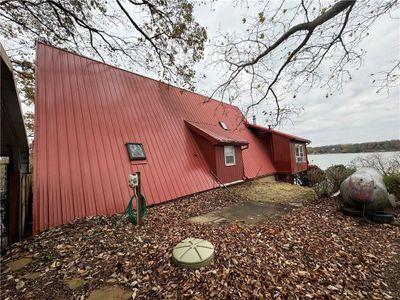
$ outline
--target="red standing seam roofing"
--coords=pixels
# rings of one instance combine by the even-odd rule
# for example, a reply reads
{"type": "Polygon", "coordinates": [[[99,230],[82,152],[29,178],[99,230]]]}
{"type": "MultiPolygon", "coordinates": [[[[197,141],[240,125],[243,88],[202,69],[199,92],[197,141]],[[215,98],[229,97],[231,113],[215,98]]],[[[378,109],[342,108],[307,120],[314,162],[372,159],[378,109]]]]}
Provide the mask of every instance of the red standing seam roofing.
{"type": "Polygon", "coordinates": [[[231,133],[239,140],[249,142],[248,148],[242,151],[245,177],[249,178],[277,173],[263,143],[243,123],[243,115],[237,107],[190,92],[59,49],[38,42],[36,62],[35,144],[34,155],[33,212],[33,231],[37,232],[85,216],[120,213],[124,210],[132,192],[127,185],[127,175],[140,170],[142,177],[142,191],[150,205],[159,203],[219,186],[195,140],[194,135],[184,121],[217,126],[222,119],[229,128],[236,128],[231,133]],[[129,142],[142,142],[147,160],[131,162],[128,157],[125,144],[129,142]]]}
{"type": "Polygon", "coordinates": [[[249,144],[247,140],[242,139],[238,136],[235,135],[233,131],[223,129],[220,125],[213,125],[197,123],[193,122],[185,121],[185,122],[191,130],[208,140],[214,145],[219,144],[228,144],[241,145],[245,145],[249,144]]]}
{"type": "Polygon", "coordinates": [[[251,128],[258,129],[258,130],[270,133],[275,134],[288,138],[288,139],[306,143],[310,143],[311,141],[307,139],[293,135],[289,134],[273,129],[267,128],[262,126],[249,123],[246,123],[246,126],[251,128]]]}

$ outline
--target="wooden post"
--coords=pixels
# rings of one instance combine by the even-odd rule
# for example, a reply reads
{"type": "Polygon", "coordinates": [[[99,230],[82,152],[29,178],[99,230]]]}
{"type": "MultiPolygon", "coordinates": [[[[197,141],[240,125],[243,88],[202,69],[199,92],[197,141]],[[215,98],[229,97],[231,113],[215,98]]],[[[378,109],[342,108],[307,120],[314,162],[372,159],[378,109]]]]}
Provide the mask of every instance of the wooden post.
{"type": "Polygon", "coordinates": [[[137,197],[137,207],[136,205],[137,211],[137,225],[142,225],[142,219],[140,211],[141,213],[141,176],[140,172],[137,172],[138,182],[138,186],[136,187],[137,197]]]}

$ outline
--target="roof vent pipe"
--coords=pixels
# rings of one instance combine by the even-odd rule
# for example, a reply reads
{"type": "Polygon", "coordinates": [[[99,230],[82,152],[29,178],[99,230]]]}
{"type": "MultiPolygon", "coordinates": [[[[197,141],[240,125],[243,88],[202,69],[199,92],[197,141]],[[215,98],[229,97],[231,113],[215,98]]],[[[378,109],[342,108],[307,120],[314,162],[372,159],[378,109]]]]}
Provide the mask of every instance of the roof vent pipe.
{"type": "Polygon", "coordinates": [[[256,125],[256,117],[254,114],[252,120],[253,118],[253,124],[256,125]]]}

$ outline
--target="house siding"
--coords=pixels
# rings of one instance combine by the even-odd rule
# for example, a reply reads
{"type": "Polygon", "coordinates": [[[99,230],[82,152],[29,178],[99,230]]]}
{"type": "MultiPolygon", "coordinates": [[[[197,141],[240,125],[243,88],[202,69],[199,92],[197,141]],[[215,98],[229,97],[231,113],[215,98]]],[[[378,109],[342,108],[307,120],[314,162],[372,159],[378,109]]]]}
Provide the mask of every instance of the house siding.
{"type": "Polygon", "coordinates": [[[225,163],[224,150],[224,146],[215,146],[216,159],[217,175],[219,179],[220,179],[222,183],[228,183],[244,179],[243,178],[243,164],[242,151],[240,146],[235,146],[235,165],[231,166],[226,166],[225,163]]]}
{"type": "Polygon", "coordinates": [[[307,152],[305,143],[295,142],[290,142],[290,151],[292,159],[291,160],[291,173],[294,174],[304,171],[306,171],[308,167],[308,163],[307,152]],[[301,163],[297,163],[296,161],[295,146],[297,144],[302,144],[304,148],[304,153],[306,157],[306,161],[301,163]]]}
{"type": "Polygon", "coordinates": [[[272,140],[274,152],[273,158],[275,167],[278,173],[291,173],[291,167],[293,156],[292,158],[290,147],[290,143],[288,139],[284,137],[277,135],[273,134],[272,136],[272,140]]]}
{"type": "Polygon", "coordinates": [[[198,154],[197,152],[196,155],[203,156],[213,174],[217,174],[216,165],[216,158],[215,147],[208,141],[199,135],[195,133],[193,133],[193,134],[198,145],[200,150],[198,154]]]}

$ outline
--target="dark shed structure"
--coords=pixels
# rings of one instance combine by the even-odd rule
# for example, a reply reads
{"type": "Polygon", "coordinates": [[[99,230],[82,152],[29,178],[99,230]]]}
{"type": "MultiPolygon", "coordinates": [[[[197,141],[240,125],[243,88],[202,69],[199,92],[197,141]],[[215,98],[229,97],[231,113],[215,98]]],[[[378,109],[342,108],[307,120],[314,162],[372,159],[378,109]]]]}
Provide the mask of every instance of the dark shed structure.
{"type": "Polygon", "coordinates": [[[0,89],[1,113],[0,117],[1,123],[0,172],[0,191],[1,195],[0,212],[0,223],[1,241],[2,247],[19,239],[24,233],[26,227],[28,206],[28,200],[26,186],[25,182],[27,179],[26,175],[29,171],[29,151],[27,137],[22,115],[22,112],[11,63],[2,45],[0,44],[1,63],[0,76],[1,74],[0,89]]]}

